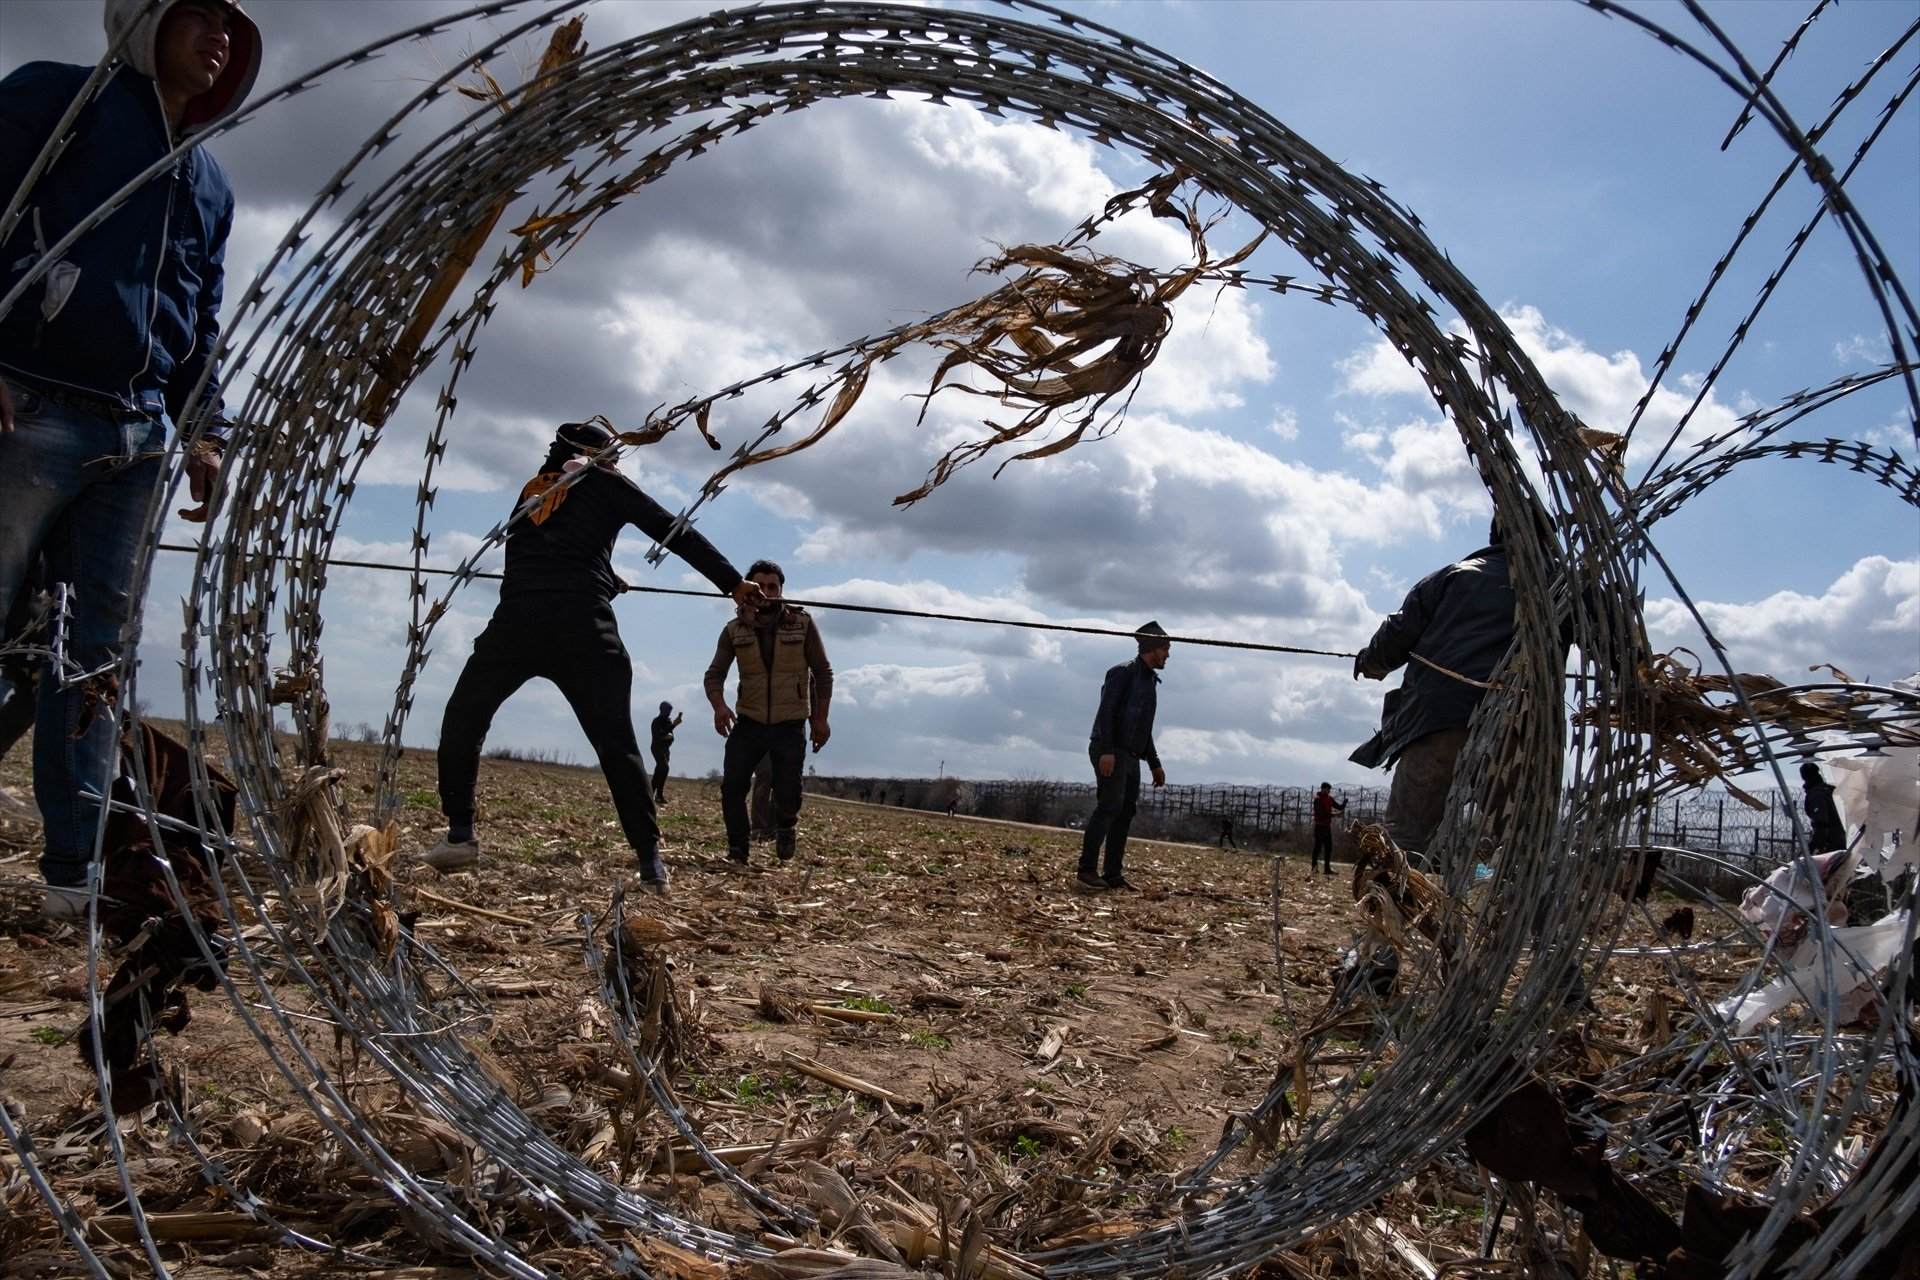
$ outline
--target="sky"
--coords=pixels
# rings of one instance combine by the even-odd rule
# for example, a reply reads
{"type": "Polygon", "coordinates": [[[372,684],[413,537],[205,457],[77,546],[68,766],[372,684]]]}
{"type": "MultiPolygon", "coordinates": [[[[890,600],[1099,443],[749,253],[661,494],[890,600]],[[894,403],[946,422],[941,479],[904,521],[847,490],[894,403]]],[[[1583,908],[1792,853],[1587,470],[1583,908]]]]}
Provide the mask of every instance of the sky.
{"type": "MultiPolygon", "coordinates": [[[[1481,545],[1490,506],[1452,427],[1363,318],[1296,297],[1196,289],[1176,307],[1173,331],[1117,433],[1050,460],[971,469],[911,509],[889,503],[981,419],[978,401],[940,396],[917,424],[930,357],[884,365],[853,416],[817,449],[741,474],[701,516],[699,528],[735,562],[780,560],[793,596],[1127,628],[1155,618],[1174,632],[1352,651],[1421,576],[1481,545]]],[[[1600,429],[1622,428],[1709,269],[1788,159],[1779,137],[1756,123],[1720,150],[1740,103],[1726,87],[1638,31],[1575,4],[1344,3],[1070,5],[1228,83],[1344,167],[1380,181],[1504,317],[1566,406],[1600,429]]],[[[507,513],[557,423],[601,413],[619,424],[791,358],[926,315],[993,287],[968,269],[1000,244],[1053,241],[1149,171],[1137,155],[964,106],[865,98],[815,105],[724,143],[624,202],[556,269],[504,294],[462,388],[431,522],[435,562],[451,564],[507,513]]],[[[1658,527],[1656,541],[1740,668],[1796,681],[1816,662],[1882,681],[1920,670],[1920,520],[1889,491],[1808,461],[1747,465],[1658,527]]],[[[1129,641],[820,613],[836,680],[832,742],[813,762],[822,773],[1080,778],[1102,672],[1131,655],[1129,641]]],[[[1175,648],[1161,691],[1158,744],[1172,782],[1383,783],[1345,758],[1373,730],[1384,685],[1353,681],[1348,661],[1175,648]]],[[[513,20],[495,17],[344,70],[213,143],[239,200],[227,264],[229,309],[287,229],[358,146],[419,90],[513,20]]],[[[1883,329],[1845,239],[1828,223],[1817,231],[1698,414],[1708,428],[1889,358],[1883,329]]],[[[721,759],[699,682],[728,608],[715,601],[625,596],[616,609],[635,666],[634,715],[643,722],[663,698],[687,710],[675,771],[703,775],[721,759]]],[[[325,597],[328,690],[337,727],[385,720],[405,653],[405,578],[337,569],[325,597]]],[[[1758,228],[1656,396],[1628,477],[1692,395],[1818,197],[1796,177],[1758,228]]],[[[403,557],[442,363],[421,376],[385,434],[343,519],[337,553],[362,560],[403,557]]],[[[431,0],[252,0],[268,49],[260,91],[371,40],[462,6],[431,0]]],[[[1834,6],[1808,32],[1775,87],[1804,125],[1920,14],[1920,3],[1834,6]]],[[[1847,188],[1910,288],[1920,280],[1920,120],[1909,102],[1847,188]]],[[[92,62],[102,44],[93,0],[0,0],[0,74],[35,58],[92,62]]],[[[484,581],[456,596],[420,681],[404,741],[431,747],[448,691],[495,598],[484,581]]],[[[162,715],[178,707],[176,637],[185,558],[163,556],[150,594],[142,695],[162,715]]],[[[535,683],[506,704],[489,743],[592,758],[557,691],[535,683]]],[[[1885,389],[1853,397],[1789,435],[1860,439],[1915,454],[1903,399],[1885,389]]],[[[714,458],[690,431],[631,454],[624,470],[671,510],[696,493],[714,458]]],[[[705,12],[705,5],[608,0],[585,10],[593,49],[705,12]]],[[[1709,9],[1763,66],[1811,6],[1762,2],[1709,9]]],[[[1843,163],[1920,57],[1910,44],[1833,127],[1827,153],[1843,163]]],[[[1145,263],[1177,265],[1185,240],[1166,224],[1131,217],[1102,246],[1145,263]]],[[[1649,575],[1645,614],[1657,646],[1700,644],[1670,584],[1649,575]]],[[[623,577],[656,586],[696,585],[683,562],[647,566],[645,537],[629,531],[615,554],[623,577]]],[[[409,117],[368,181],[471,109],[447,103],[409,117]]],[[[731,449],[774,401],[717,409],[715,432],[731,449]]],[[[1265,246],[1252,269],[1306,274],[1283,246],[1265,246]]],[[[1678,5],[1646,3],[1639,12],[1697,35],[1678,5]]],[[[1239,245],[1254,228],[1230,217],[1215,246],[1239,245]]],[[[530,45],[495,69],[503,80],[538,56],[530,45]]]]}

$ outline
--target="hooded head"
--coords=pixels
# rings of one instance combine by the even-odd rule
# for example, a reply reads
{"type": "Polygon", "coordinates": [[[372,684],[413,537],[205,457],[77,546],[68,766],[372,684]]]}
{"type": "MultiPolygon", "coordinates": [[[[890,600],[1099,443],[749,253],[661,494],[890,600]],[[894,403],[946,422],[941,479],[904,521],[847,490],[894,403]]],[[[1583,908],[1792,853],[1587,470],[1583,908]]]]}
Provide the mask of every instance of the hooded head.
{"type": "MultiPolygon", "coordinates": [[[[262,60],[262,43],[259,28],[235,0],[190,0],[217,10],[227,19],[229,44],[227,61],[211,86],[190,100],[178,126],[183,135],[200,131],[238,111],[252,88],[262,60]]],[[[104,19],[109,44],[119,44],[119,57],[126,66],[151,79],[158,79],[161,28],[169,12],[188,0],[105,0],[104,19]]]]}
{"type": "Polygon", "coordinates": [[[662,701],[659,705],[659,710],[660,714],[664,715],[672,711],[672,704],[668,701],[662,701]]]}

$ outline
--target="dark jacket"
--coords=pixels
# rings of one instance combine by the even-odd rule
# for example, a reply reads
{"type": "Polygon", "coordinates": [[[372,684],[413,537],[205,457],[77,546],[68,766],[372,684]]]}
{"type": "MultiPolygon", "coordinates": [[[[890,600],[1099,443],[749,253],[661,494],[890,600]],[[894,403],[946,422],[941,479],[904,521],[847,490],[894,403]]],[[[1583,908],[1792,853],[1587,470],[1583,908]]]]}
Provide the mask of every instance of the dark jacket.
{"type": "Polygon", "coordinates": [[[1848,843],[1845,828],[1840,817],[1834,797],[1835,788],[1823,780],[1805,779],[1804,785],[1803,807],[1809,822],[1810,853],[1830,852],[1846,848],[1848,843]]]}
{"type": "MultiPolygon", "coordinates": [[[[558,597],[575,597],[605,604],[624,586],[612,569],[612,551],[620,530],[630,524],[657,541],[665,541],[675,518],[620,473],[594,466],[565,491],[558,490],[560,471],[541,472],[523,489],[520,500],[552,490],[552,499],[514,525],[506,541],[505,569],[501,592],[501,605],[528,603],[544,605],[558,597]]],[[[666,545],[724,593],[730,593],[743,577],[701,534],[689,527],[666,545]]]]}
{"type": "Polygon", "coordinates": [[[650,723],[651,749],[656,755],[670,749],[675,736],[672,716],[667,713],[659,713],[650,723]]]}
{"type": "MultiPolygon", "coordinates": [[[[115,212],[77,241],[50,273],[31,286],[0,321],[0,371],[52,386],[73,388],[111,399],[125,408],[178,415],[219,338],[224,254],[235,208],[224,171],[204,148],[195,148],[136,191],[115,212]]],[[[96,99],[82,110],[66,150],[30,191],[22,217],[0,251],[0,296],[4,296],[60,238],[174,145],[154,81],[122,66],[102,86],[96,99]]],[[[0,193],[12,195],[91,68],[37,61],[21,66],[0,82],[0,193]]],[[[200,402],[218,417],[221,400],[217,370],[200,402]]]]}
{"type": "Polygon", "coordinates": [[[1090,735],[1090,746],[1095,756],[1123,751],[1138,756],[1155,769],[1162,767],[1152,737],[1157,704],[1158,673],[1137,657],[1134,661],[1113,666],[1105,676],[1099,705],[1090,735]]]}
{"type": "Polygon", "coordinates": [[[1386,673],[1406,664],[1407,671],[1400,686],[1385,696],[1380,730],[1349,757],[1365,767],[1391,765],[1410,743],[1437,731],[1466,727],[1485,691],[1409,659],[1414,654],[1472,679],[1485,681],[1512,645],[1514,600],[1505,548],[1491,545],[1426,577],[1414,587],[1400,607],[1382,623],[1356,662],[1356,670],[1386,673]]]}

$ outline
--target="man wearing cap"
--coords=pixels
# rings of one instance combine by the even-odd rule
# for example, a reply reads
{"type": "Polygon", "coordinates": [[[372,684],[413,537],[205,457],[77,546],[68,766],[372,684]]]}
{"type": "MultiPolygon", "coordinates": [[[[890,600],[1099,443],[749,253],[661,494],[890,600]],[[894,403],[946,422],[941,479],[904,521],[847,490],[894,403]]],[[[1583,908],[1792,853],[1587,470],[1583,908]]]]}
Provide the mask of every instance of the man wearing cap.
{"type": "Polygon", "coordinates": [[[480,750],[494,715],[507,698],[533,677],[545,678],[560,688],[597,755],[625,835],[637,856],[643,890],[665,893],[668,873],[661,857],[653,792],[637,742],[630,706],[632,664],[618,632],[611,600],[625,586],[613,572],[611,555],[619,530],[631,524],[684,559],[738,605],[757,603],[762,593],[703,537],[689,527],[672,536],[674,518],[618,471],[615,460],[601,455],[615,442],[611,432],[592,422],[562,425],[538,474],[523,487],[506,544],[505,568],[498,606],[455,685],[444,714],[438,757],[440,797],[449,826],[447,836],[422,859],[442,873],[474,865],[480,853],[475,827],[475,790],[480,750]]]}
{"type": "Polygon", "coordinates": [[[1138,652],[1135,660],[1114,666],[1107,672],[1090,737],[1089,753],[1096,775],[1096,805],[1086,824],[1076,880],[1089,889],[1136,889],[1124,874],[1125,845],[1139,799],[1141,761],[1150,767],[1153,786],[1164,787],[1166,778],[1152,738],[1159,675],[1170,655],[1170,638],[1158,621],[1147,622],[1136,633],[1138,652]]]}
{"type": "MultiPolygon", "coordinates": [[[[238,110],[261,65],[260,31],[237,4],[221,0],[106,0],[104,21],[118,61],[74,117],[52,162],[26,190],[17,221],[0,247],[0,297],[38,273],[0,320],[0,618],[10,616],[37,561],[48,585],[69,588],[63,676],[93,673],[87,680],[42,679],[37,700],[34,754],[35,796],[44,821],[45,913],[56,920],[79,916],[99,818],[98,795],[106,793],[117,755],[113,716],[95,712],[118,693],[112,674],[135,610],[134,561],[171,425],[183,434],[205,429],[184,464],[192,499],[204,504],[216,478],[227,427],[213,352],[218,343],[224,255],[235,203],[227,177],[205,148],[193,147],[132,191],[115,210],[49,259],[55,248],[102,205],[175,148],[238,110]]],[[[86,65],[28,62],[0,81],[0,207],[18,191],[93,70],[86,65]]]]}
{"type": "Polygon", "coordinates": [[[650,724],[650,745],[655,764],[651,787],[656,805],[663,803],[669,772],[670,753],[675,729],[682,721],[683,715],[675,714],[671,702],[663,701],[659,705],[659,712],[650,724]]]}

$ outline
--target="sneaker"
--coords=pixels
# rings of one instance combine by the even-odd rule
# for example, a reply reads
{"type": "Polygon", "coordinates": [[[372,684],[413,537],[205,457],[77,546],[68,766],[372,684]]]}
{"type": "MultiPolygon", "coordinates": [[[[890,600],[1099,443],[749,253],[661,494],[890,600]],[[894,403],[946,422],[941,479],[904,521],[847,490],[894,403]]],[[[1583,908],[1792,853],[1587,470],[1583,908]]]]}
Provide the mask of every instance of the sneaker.
{"type": "Polygon", "coordinates": [[[63,886],[47,885],[44,891],[42,903],[42,917],[49,923],[83,923],[87,917],[89,897],[87,889],[81,886],[63,886]]]}
{"type": "Polygon", "coordinates": [[[1080,886],[1094,890],[1104,890],[1110,886],[1095,872],[1082,870],[1077,872],[1075,879],[1080,886]]]}
{"type": "Polygon", "coordinates": [[[471,867],[479,861],[480,847],[477,838],[464,842],[456,843],[444,838],[437,845],[421,856],[421,862],[443,874],[471,867]]]}
{"type": "Polygon", "coordinates": [[[666,881],[669,877],[664,859],[659,848],[655,848],[646,852],[636,852],[636,864],[644,881],[666,881]]]}
{"type": "Polygon", "coordinates": [[[1103,881],[1104,887],[1110,890],[1134,892],[1139,892],[1139,887],[1130,881],[1122,874],[1103,881]]]}
{"type": "Polygon", "coordinates": [[[797,840],[797,832],[793,829],[789,828],[778,831],[776,837],[776,854],[779,860],[784,862],[793,858],[796,852],[797,840]]]}

